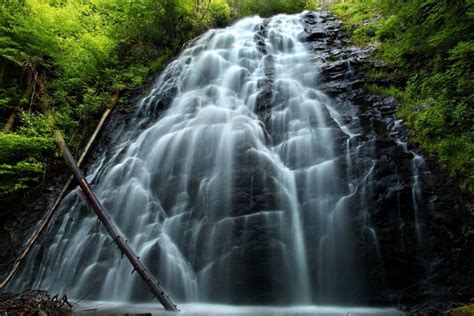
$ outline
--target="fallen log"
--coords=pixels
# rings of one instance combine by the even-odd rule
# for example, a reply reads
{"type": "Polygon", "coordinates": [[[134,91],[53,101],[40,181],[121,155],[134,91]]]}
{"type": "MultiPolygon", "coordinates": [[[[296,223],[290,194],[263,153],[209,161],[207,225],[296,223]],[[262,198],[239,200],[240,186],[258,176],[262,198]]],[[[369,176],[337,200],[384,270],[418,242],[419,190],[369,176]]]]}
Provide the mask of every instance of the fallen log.
{"type": "MultiPolygon", "coordinates": [[[[11,268],[0,284],[0,289],[4,288],[19,268],[22,262],[45,229],[49,223],[72,182],[74,178],[71,174],[51,207],[46,212],[28,240],[13,263],[11,268]]],[[[99,122],[84,149],[77,163],[78,166],[80,167],[90,150],[92,145],[100,132],[104,124],[107,120],[118,101],[120,92],[117,91],[113,94],[112,99],[110,104],[104,112],[99,122]]]]}
{"type": "Polygon", "coordinates": [[[178,311],[176,306],[171,300],[151,274],[148,272],[143,264],[128,244],[126,240],[117,227],[106,212],[93,192],[88,182],[85,178],[81,171],[77,166],[72,155],[69,150],[60,132],[56,129],[55,134],[55,139],[64,157],[64,158],[74,177],[78,183],[84,195],[99,219],[103,224],[114,241],[122,252],[129,260],[132,265],[134,270],[139,274],[150,289],[153,295],[159,300],[166,310],[171,311],[178,311]]]}
{"type": "MultiPolygon", "coordinates": [[[[60,131],[55,128],[54,137],[58,146],[62,153],[65,160],[73,175],[82,190],[87,201],[95,212],[99,219],[103,224],[112,238],[124,255],[128,258],[134,269],[139,274],[150,289],[154,297],[156,297],[167,311],[178,311],[177,307],[171,300],[152,275],[148,272],[143,264],[128,244],[126,240],[104,209],[96,197],[86,179],[77,165],[64,140],[60,131]]],[[[61,200],[58,198],[52,209],[48,212],[46,217],[39,226],[20,255],[15,262],[13,267],[10,272],[0,285],[0,289],[5,286],[19,267],[21,262],[50,220],[54,211],[61,200]]],[[[43,109],[49,124],[54,127],[54,118],[47,106],[47,104],[43,104],[43,109]]],[[[104,115],[98,125],[101,127],[112,110],[111,107],[104,115]]],[[[61,193],[61,198],[65,192],[72,179],[70,178],[65,187],[61,193]]],[[[113,96],[112,102],[114,106],[118,99],[118,93],[113,96]]],[[[87,145],[85,153],[94,141],[91,139],[87,145]]],[[[94,133],[93,138],[99,133],[99,126],[94,133]]],[[[86,153],[81,156],[80,161],[85,157],[86,153]]]]}

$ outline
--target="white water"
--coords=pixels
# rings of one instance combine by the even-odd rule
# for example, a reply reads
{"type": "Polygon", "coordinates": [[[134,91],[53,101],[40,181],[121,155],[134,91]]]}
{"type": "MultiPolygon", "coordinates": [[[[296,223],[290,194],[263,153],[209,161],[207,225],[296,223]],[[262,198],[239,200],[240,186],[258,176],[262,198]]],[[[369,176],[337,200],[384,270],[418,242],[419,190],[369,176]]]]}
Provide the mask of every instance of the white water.
{"type": "Polygon", "coordinates": [[[405,152],[409,153],[413,156],[412,160],[411,171],[411,192],[414,215],[413,221],[415,226],[415,234],[418,246],[422,247],[422,222],[420,218],[420,211],[419,206],[423,204],[422,192],[422,188],[419,180],[421,171],[424,166],[425,161],[423,157],[411,150],[408,150],[408,146],[407,143],[399,140],[397,140],[397,144],[402,147],[405,152]]]}
{"type": "MultiPolygon", "coordinates": [[[[371,139],[360,141],[357,119],[340,111],[318,87],[318,70],[300,39],[305,33],[299,16],[280,15],[265,21],[257,17],[245,19],[226,29],[209,31],[187,48],[161,75],[150,92],[138,105],[132,124],[119,131],[109,150],[96,163],[88,177],[103,204],[139,255],[173,298],[179,302],[258,302],[278,304],[345,303],[365,304],[366,267],[356,254],[358,241],[363,238],[371,246],[368,252],[371,263],[380,260],[380,248],[376,232],[370,225],[371,178],[375,162],[371,157],[371,139]],[[171,102],[161,113],[159,109],[169,91],[174,91],[171,102]]],[[[149,294],[138,277],[131,274],[131,267],[120,255],[94,217],[73,191],[63,202],[54,226],[49,229],[48,242],[36,247],[21,273],[12,284],[14,288],[32,287],[68,293],[69,297],[113,301],[150,300],[149,294]]]]}
{"type": "MultiPolygon", "coordinates": [[[[254,315],[263,316],[267,315],[278,316],[290,315],[353,316],[370,316],[368,315],[399,316],[405,314],[392,308],[374,308],[352,307],[322,306],[295,306],[289,307],[267,306],[244,306],[228,305],[206,304],[180,304],[180,315],[184,315],[188,316],[195,315],[211,316],[212,315],[254,315]]],[[[164,311],[159,304],[138,304],[120,303],[102,302],[98,301],[90,302],[85,301],[78,304],[74,308],[76,315],[84,315],[119,314],[134,313],[158,315],[172,315],[176,313],[164,311]]]]}

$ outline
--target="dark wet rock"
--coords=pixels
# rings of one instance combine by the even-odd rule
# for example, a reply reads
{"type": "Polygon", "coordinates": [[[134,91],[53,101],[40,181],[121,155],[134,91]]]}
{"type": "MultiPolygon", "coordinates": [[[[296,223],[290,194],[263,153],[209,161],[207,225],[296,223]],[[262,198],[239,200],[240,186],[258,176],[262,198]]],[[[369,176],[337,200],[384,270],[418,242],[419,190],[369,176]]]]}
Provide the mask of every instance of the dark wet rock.
{"type": "MultiPolygon", "coordinates": [[[[222,259],[220,266],[225,266],[227,261],[233,270],[226,273],[231,279],[233,295],[230,296],[234,299],[231,303],[238,304],[272,303],[276,301],[284,303],[289,303],[287,298],[284,294],[290,276],[285,274],[285,262],[280,262],[281,271],[275,269],[274,258],[283,258],[282,254],[285,252],[284,245],[277,240],[265,238],[261,234],[261,238],[257,237],[231,249],[222,259]],[[261,271],[272,271],[273,274],[265,273],[261,271]]],[[[224,287],[227,282],[223,282],[219,278],[211,281],[209,292],[209,300],[216,302],[224,302],[229,303],[226,296],[228,289],[224,287]]],[[[214,273],[214,275],[219,275],[219,273],[214,273]]]]}
{"type": "Polygon", "coordinates": [[[316,40],[325,38],[326,36],[325,32],[321,31],[315,31],[317,32],[312,32],[311,34],[307,36],[306,41],[314,41],[316,40]]]}
{"type": "Polygon", "coordinates": [[[17,196],[14,201],[7,202],[2,200],[0,215],[0,280],[3,280],[13,265],[14,261],[21,251],[23,246],[29,238],[34,230],[38,222],[47,208],[53,205],[56,197],[61,190],[69,174],[62,171],[67,167],[61,163],[52,166],[51,173],[46,176],[44,180],[45,183],[21,196],[17,196]]]}
{"type": "Polygon", "coordinates": [[[266,50],[262,50],[261,53],[265,55],[263,60],[264,68],[264,73],[265,77],[258,82],[258,87],[260,91],[257,96],[256,103],[256,111],[260,118],[262,122],[267,123],[271,115],[270,111],[272,107],[273,103],[273,93],[274,71],[274,60],[272,55],[266,55],[266,50]]]}
{"type": "Polygon", "coordinates": [[[261,54],[266,55],[267,51],[266,47],[265,40],[267,36],[267,29],[269,21],[267,18],[261,25],[260,25],[258,30],[254,37],[254,40],[257,45],[257,49],[261,54]]]}
{"type": "Polygon", "coordinates": [[[396,78],[379,82],[368,81],[361,66],[365,65],[378,69],[387,67],[382,61],[370,59],[374,46],[362,48],[347,45],[351,40],[340,30],[341,24],[329,12],[307,14],[304,19],[308,40],[305,45],[315,54],[313,61],[321,70],[320,80],[327,94],[333,97],[336,106],[341,107],[348,103],[358,106],[357,114],[362,139],[368,135],[375,135],[374,149],[367,144],[360,147],[360,151],[369,153],[365,158],[368,163],[375,158],[372,175],[375,204],[370,215],[370,221],[378,236],[383,266],[371,266],[369,257],[365,257],[369,244],[361,239],[360,255],[372,269],[366,272],[369,278],[366,290],[370,304],[392,304],[401,302],[409,306],[427,300],[435,300],[431,303],[421,306],[418,312],[432,310],[440,307],[436,300],[457,300],[468,302],[474,292],[474,273],[471,268],[474,257],[473,244],[460,230],[467,215],[463,209],[466,201],[472,201],[472,196],[463,195],[450,178],[445,174],[431,157],[425,156],[425,166],[419,172],[419,181],[423,192],[419,206],[420,226],[423,232],[422,241],[416,239],[413,202],[413,155],[410,151],[421,152],[407,140],[409,132],[395,116],[398,105],[394,97],[370,94],[363,88],[365,84],[371,84],[403,86],[405,83],[396,78]],[[407,143],[405,150],[399,142],[407,143]],[[375,150],[374,155],[369,152],[375,150]]]}

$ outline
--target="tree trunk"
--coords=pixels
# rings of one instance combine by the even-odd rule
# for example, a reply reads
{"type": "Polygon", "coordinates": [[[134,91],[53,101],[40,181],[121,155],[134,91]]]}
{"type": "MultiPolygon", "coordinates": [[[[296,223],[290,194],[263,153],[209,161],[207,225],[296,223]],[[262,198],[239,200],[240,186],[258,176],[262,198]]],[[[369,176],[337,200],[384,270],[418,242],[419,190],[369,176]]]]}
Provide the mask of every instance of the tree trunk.
{"type": "Polygon", "coordinates": [[[124,255],[128,258],[134,269],[148,286],[153,295],[159,300],[166,310],[171,311],[177,311],[177,307],[171,300],[151,274],[145,267],[139,258],[128,244],[126,240],[105,210],[93,192],[89,184],[80,170],[77,166],[72,155],[69,150],[60,132],[56,129],[55,134],[55,140],[62,153],[67,164],[74,176],[89,203],[99,219],[103,224],[118,247],[124,255]]]}
{"type": "Polygon", "coordinates": [[[11,131],[13,127],[16,117],[16,112],[13,112],[9,117],[5,125],[4,124],[3,132],[5,132],[6,133],[11,131]]]}
{"type": "MultiPolygon", "coordinates": [[[[30,97],[32,97],[32,94],[34,90],[33,86],[37,83],[33,82],[32,83],[28,85],[24,93],[23,94],[22,99],[18,101],[18,106],[20,109],[22,105],[22,101],[25,99],[29,99],[28,103],[30,104],[31,102],[30,97]]],[[[15,109],[14,109],[12,114],[9,117],[5,125],[4,124],[3,132],[10,132],[13,128],[17,115],[17,113],[15,109]]]]}

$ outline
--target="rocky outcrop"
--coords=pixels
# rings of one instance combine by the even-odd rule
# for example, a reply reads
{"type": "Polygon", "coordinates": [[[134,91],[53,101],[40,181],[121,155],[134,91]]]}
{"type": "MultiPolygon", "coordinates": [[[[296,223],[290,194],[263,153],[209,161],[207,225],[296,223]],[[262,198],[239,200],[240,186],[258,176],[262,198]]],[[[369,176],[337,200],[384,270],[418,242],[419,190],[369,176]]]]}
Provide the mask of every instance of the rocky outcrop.
{"type": "MultiPolygon", "coordinates": [[[[364,67],[384,67],[382,63],[371,58],[372,47],[359,48],[351,45],[350,40],[341,29],[341,22],[328,12],[306,14],[304,18],[307,35],[305,39],[307,47],[314,52],[315,64],[321,68],[321,79],[326,91],[340,107],[350,108],[349,104],[356,105],[357,112],[351,114],[358,117],[363,131],[362,137],[374,135],[375,139],[374,202],[370,218],[379,240],[383,265],[367,273],[374,276],[384,275],[385,283],[382,287],[369,280],[369,302],[373,304],[389,304],[400,303],[410,305],[429,299],[443,301],[455,300],[469,302],[474,292],[474,273],[471,266],[474,261],[473,238],[462,232],[465,222],[472,221],[466,207],[473,201],[472,197],[462,193],[446,173],[436,164],[435,159],[426,155],[409,140],[409,131],[396,116],[398,105],[394,97],[370,94],[364,87],[368,80],[363,72],[364,67]],[[415,179],[420,189],[418,197],[414,191],[415,179]],[[418,154],[422,156],[422,164],[415,165],[418,154]],[[415,198],[418,205],[414,207],[415,198]]],[[[398,82],[385,81],[377,83],[384,85],[399,84],[398,82]]],[[[365,254],[362,246],[360,255],[365,254]]]]}

